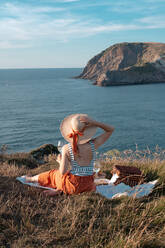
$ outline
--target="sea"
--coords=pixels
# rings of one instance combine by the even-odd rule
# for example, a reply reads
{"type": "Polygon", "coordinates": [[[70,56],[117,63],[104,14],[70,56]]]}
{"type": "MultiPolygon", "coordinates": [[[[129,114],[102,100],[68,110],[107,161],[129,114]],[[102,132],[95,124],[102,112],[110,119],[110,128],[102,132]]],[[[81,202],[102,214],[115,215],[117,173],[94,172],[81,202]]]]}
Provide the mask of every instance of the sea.
{"type": "MultiPolygon", "coordinates": [[[[99,149],[99,153],[104,153],[110,150],[115,149],[121,151],[130,149],[134,150],[138,149],[143,150],[147,149],[154,150],[156,146],[162,149],[165,149],[165,84],[128,85],[122,86],[102,87],[94,86],[91,81],[73,78],[82,72],[83,68],[59,68],[52,69],[0,69],[0,147],[7,145],[9,153],[22,152],[27,152],[40,146],[47,143],[57,145],[58,141],[64,139],[61,135],[59,127],[62,120],[67,116],[74,113],[86,113],[94,119],[111,125],[115,127],[115,131],[107,142],[99,149]]],[[[101,134],[102,130],[98,129],[96,135],[101,134]]]]}

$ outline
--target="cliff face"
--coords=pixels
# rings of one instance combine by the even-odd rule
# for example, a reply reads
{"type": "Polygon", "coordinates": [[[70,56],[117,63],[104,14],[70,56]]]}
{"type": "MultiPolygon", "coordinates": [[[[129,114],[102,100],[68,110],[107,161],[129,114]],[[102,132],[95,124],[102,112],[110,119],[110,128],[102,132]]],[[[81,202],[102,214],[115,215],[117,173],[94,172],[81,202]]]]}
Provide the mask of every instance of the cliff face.
{"type": "Polygon", "coordinates": [[[126,84],[156,83],[165,82],[165,43],[120,43],[112,46],[107,49],[94,57],[90,60],[85,68],[79,78],[88,79],[94,81],[94,84],[101,86],[119,85],[126,84]]]}

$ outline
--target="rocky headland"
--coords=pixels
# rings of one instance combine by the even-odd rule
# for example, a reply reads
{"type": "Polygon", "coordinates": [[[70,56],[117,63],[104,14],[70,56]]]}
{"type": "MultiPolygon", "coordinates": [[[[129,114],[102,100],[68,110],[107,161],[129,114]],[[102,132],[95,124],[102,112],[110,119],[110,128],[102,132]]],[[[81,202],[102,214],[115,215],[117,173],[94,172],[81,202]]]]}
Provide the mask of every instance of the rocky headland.
{"type": "Polygon", "coordinates": [[[83,71],[78,77],[84,79],[92,80],[95,85],[101,86],[124,85],[152,83],[165,83],[165,43],[138,42],[132,43],[128,43],[124,43],[116,44],[111,46],[97,55],[92,58],[87,64],[83,71]]]}

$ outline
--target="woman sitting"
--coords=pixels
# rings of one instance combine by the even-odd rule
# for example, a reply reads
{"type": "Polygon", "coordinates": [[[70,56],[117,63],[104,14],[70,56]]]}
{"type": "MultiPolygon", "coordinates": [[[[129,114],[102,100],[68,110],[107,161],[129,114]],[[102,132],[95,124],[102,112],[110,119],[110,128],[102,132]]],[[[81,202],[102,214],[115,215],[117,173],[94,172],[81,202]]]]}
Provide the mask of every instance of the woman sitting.
{"type": "Polygon", "coordinates": [[[66,194],[78,194],[84,192],[96,191],[96,187],[94,183],[94,174],[93,169],[95,158],[95,152],[111,135],[114,130],[112,126],[101,123],[91,119],[88,115],[84,114],[74,114],[65,118],[62,122],[60,127],[61,133],[63,136],[69,143],[62,147],[62,154],[58,158],[60,165],[58,170],[54,169],[40,174],[32,177],[26,177],[26,180],[32,182],[38,182],[40,185],[52,188],[56,190],[47,190],[43,192],[48,195],[56,195],[62,192],[66,194]],[[92,139],[98,127],[104,130],[104,133],[95,138],[92,139]]]}

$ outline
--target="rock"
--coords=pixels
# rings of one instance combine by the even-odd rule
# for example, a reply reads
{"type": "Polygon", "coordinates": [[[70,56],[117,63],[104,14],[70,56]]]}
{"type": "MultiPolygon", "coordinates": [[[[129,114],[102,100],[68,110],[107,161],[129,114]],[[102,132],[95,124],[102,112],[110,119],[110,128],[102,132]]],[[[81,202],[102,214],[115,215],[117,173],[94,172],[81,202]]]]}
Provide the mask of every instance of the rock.
{"type": "Polygon", "coordinates": [[[32,158],[36,158],[34,159],[38,160],[42,161],[44,158],[44,156],[47,156],[51,154],[59,154],[58,148],[55,146],[51,144],[45,144],[41,146],[40,147],[33,150],[28,153],[34,157],[32,158]]]}
{"type": "Polygon", "coordinates": [[[15,154],[14,154],[12,158],[12,155],[7,159],[6,160],[8,164],[12,164],[16,165],[20,167],[22,166],[26,166],[28,168],[33,169],[37,167],[38,165],[38,161],[34,158],[31,156],[28,155],[30,154],[22,153],[17,154],[19,155],[15,154]]]}
{"type": "Polygon", "coordinates": [[[92,58],[84,69],[82,73],[78,78],[93,80],[95,85],[104,86],[118,85],[133,84],[156,83],[160,83],[165,82],[165,43],[146,43],[139,42],[135,43],[124,43],[116,44],[103,51],[99,54],[92,58]]]}

